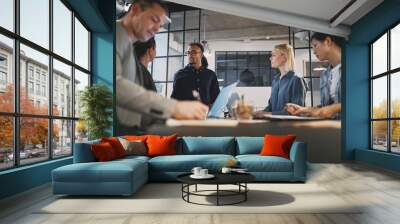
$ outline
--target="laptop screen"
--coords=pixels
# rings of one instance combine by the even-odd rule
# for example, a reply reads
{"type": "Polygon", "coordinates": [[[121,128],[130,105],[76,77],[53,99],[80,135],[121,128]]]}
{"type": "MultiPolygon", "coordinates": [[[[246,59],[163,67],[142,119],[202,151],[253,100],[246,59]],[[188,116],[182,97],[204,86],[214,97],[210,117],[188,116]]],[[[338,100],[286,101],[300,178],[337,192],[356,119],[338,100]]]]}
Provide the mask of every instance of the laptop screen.
{"type": "Polygon", "coordinates": [[[227,105],[232,95],[235,91],[238,82],[236,82],[234,83],[229,85],[222,88],[217,98],[212,106],[212,107],[208,113],[207,117],[210,118],[222,118],[223,116],[223,111],[224,109],[227,105]]]}

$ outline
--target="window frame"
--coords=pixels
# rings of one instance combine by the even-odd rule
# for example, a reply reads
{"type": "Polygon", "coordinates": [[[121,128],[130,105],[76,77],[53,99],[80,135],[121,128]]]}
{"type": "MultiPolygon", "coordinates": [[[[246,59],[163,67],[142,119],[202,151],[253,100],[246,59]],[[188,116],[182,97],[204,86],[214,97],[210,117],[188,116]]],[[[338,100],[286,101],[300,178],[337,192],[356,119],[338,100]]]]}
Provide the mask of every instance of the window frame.
{"type": "MultiPolygon", "coordinates": [[[[9,38],[13,41],[13,47],[12,58],[13,63],[11,69],[14,81],[13,102],[13,112],[4,112],[0,111],[0,116],[5,117],[11,117],[13,121],[13,165],[9,167],[0,168],[0,172],[40,163],[56,159],[60,159],[73,156],[75,139],[75,130],[76,122],[80,118],[75,116],[75,106],[74,108],[76,94],[75,89],[75,69],[87,75],[89,81],[88,86],[92,86],[92,65],[91,56],[92,42],[91,44],[92,31],[80,16],[72,8],[66,0],[59,0],[71,13],[70,24],[71,22],[71,59],[67,59],[53,51],[53,31],[54,33],[53,24],[54,19],[53,16],[53,0],[48,0],[49,4],[49,45],[48,49],[39,45],[20,35],[20,0],[13,0],[13,7],[14,12],[13,25],[14,31],[12,31],[0,26],[0,35],[9,38]],[[20,70],[21,60],[20,53],[20,48],[21,44],[34,50],[46,55],[48,59],[47,83],[45,85],[45,95],[49,98],[47,99],[48,111],[46,115],[21,113],[20,108],[20,93],[21,89],[20,70]],[[21,129],[20,118],[39,118],[46,119],[48,123],[47,148],[46,148],[48,155],[38,162],[34,162],[21,164],[20,151],[20,137],[21,129]],[[53,69],[53,60],[57,60],[62,63],[71,67],[71,90],[72,96],[71,103],[72,107],[70,116],[57,116],[53,114],[53,69]],[[71,150],[70,154],[59,156],[53,155],[54,151],[53,140],[53,123],[58,120],[67,121],[71,121],[71,150]],[[79,21],[88,32],[88,70],[75,63],[75,18],[79,21]]],[[[32,81],[34,86],[34,92],[36,92],[35,85],[40,83],[40,93],[36,96],[43,97],[42,90],[42,81],[41,76],[43,71],[39,72],[39,80],[36,79],[36,73],[38,70],[33,67],[33,80],[30,76],[30,70],[31,66],[27,62],[27,73],[25,74],[27,82],[32,81]]]]}
{"type": "Polygon", "coordinates": [[[369,95],[369,121],[368,125],[369,129],[369,150],[382,152],[399,155],[400,152],[392,152],[392,121],[400,121],[400,117],[392,117],[392,108],[391,87],[391,83],[392,75],[394,75],[400,71],[400,67],[391,69],[391,33],[392,29],[400,25],[400,20],[399,20],[386,29],[370,42],[368,43],[369,61],[368,75],[369,95]],[[386,114],[386,118],[373,118],[373,81],[382,77],[386,77],[387,95],[387,103],[386,108],[387,112],[386,114]],[[386,71],[375,75],[373,73],[373,44],[385,35],[387,35],[387,64],[386,71]],[[386,133],[387,137],[386,142],[386,151],[374,148],[373,123],[377,121],[387,121],[386,127],[387,129],[386,133]]]}
{"type": "MultiPolygon", "coordinates": [[[[166,31],[161,31],[156,34],[167,34],[167,54],[162,56],[156,56],[155,59],[160,59],[165,58],[166,60],[165,81],[154,81],[157,88],[157,84],[165,85],[165,89],[161,92],[156,91],[161,95],[168,97],[168,85],[171,84],[173,85],[173,81],[169,81],[169,64],[170,58],[182,58],[182,69],[185,65],[185,48],[186,32],[191,31],[198,31],[198,38],[200,43],[201,31],[201,22],[202,10],[195,8],[187,8],[185,6],[182,10],[176,11],[169,11],[169,17],[172,13],[183,12],[183,29],[170,30],[170,25],[169,23],[166,31]],[[183,45],[182,50],[182,54],[170,54],[170,35],[174,33],[179,33],[183,33],[183,37],[182,41],[183,45]],[[190,28],[186,29],[186,17],[187,11],[198,11],[199,21],[198,28],[190,28]]],[[[150,74],[154,77],[153,75],[154,67],[154,59],[149,69],[150,74]]]]}

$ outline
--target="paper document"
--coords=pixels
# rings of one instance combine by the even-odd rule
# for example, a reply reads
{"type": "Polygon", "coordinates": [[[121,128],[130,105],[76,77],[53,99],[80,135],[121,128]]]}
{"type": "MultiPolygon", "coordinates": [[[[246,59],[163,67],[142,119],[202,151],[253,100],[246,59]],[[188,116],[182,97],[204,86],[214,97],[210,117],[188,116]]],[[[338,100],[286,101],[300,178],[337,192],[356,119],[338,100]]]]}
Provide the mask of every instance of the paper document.
{"type": "Polygon", "coordinates": [[[169,119],[166,121],[166,125],[171,127],[178,126],[198,126],[217,127],[234,127],[238,125],[240,123],[236,120],[231,120],[217,119],[197,120],[181,120],[169,119]]]}
{"type": "Polygon", "coordinates": [[[291,115],[262,115],[261,117],[257,117],[256,119],[260,119],[275,120],[324,120],[323,118],[315,117],[296,116],[291,115]]]}

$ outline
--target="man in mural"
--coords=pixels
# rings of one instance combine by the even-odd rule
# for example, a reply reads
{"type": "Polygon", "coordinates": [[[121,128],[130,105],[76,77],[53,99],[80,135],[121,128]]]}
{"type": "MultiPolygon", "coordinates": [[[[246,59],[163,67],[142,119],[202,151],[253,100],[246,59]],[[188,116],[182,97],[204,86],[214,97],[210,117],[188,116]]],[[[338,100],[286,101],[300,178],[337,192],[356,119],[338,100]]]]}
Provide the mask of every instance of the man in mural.
{"type": "Polygon", "coordinates": [[[141,114],[146,114],[158,118],[165,119],[171,117],[178,119],[204,119],[207,113],[208,107],[197,101],[178,101],[166,98],[152,91],[147,90],[138,84],[136,64],[136,59],[133,49],[133,44],[138,41],[146,41],[153,37],[159,30],[162,25],[169,19],[166,15],[167,10],[165,4],[159,0],[137,0],[127,9],[125,14],[116,22],[116,77],[117,111],[118,123],[117,134],[122,135],[132,133],[140,127],[140,118],[141,114]]]}
{"type": "Polygon", "coordinates": [[[321,105],[316,107],[304,107],[294,104],[289,103],[286,108],[289,113],[293,115],[299,115],[316,117],[327,118],[340,118],[341,106],[341,51],[343,43],[343,38],[321,33],[314,33],[311,39],[311,43],[313,48],[314,53],[319,61],[328,61],[329,65],[328,69],[321,73],[320,77],[321,99],[321,105]]]}

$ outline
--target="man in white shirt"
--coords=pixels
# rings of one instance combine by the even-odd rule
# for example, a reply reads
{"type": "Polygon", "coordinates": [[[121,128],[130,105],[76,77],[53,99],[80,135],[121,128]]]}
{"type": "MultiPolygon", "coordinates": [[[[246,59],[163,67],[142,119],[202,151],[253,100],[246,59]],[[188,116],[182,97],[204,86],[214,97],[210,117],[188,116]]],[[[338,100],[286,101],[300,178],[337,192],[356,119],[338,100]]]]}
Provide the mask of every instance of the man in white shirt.
{"type": "Polygon", "coordinates": [[[131,133],[140,126],[140,114],[147,114],[156,118],[166,119],[172,117],[176,119],[204,119],[209,108],[198,101],[178,101],[164,97],[148,90],[136,83],[136,59],[133,49],[133,44],[137,41],[146,41],[155,35],[166,21],[166,8],[163,2],[159,0],[137,0],[131,5],[126,13],[121,19],[116,22],[116,72],[117,112],[118,122],[117,135],[122,135],[131,133]]]}

